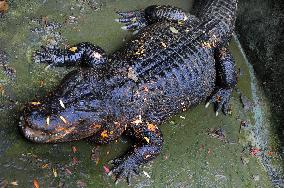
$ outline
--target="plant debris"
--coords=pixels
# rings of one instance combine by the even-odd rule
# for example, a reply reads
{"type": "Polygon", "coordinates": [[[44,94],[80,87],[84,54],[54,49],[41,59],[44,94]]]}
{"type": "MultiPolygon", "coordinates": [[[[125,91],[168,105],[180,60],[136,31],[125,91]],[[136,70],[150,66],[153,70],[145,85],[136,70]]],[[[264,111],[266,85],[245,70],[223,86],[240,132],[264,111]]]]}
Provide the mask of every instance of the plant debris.
{"type": "Polygon", "coordinates": [[[72,146],[72,152],[75,153],[78,151],[76,146],[72,146]]]}
{"type": "Polygon", "coordinates": [[[173,33],[177,34],[179,32],[176,28],[172,27],[170,27],[170,31],[173,33]]]}
{"type": "Polygon", "coordinates": [[[16,75],[16,70],[8,66],[9,63],[7,54],[3,51],[0,48],[0,70],[2,70],[5,76],[11,80],[11,81],[15,81],[16,75]]]}
{"type": "Polygon", "coordinates": [[[110,171],[109,167],[105,165],[103,165],[104,170],[107,175],[110,171]]]}
{"type": "Polygon", "coordinates": [[[208,131],[208,135],[212,137],[212,138],[216,138],[222,141],[227,143],[228,141],[226,139],[225,133],[224,129],[220,128],[214,129],[216,128],[210,128],[208,131]]]}
{"type": "Polygon", "coordinates": [[[6,13],[8,10],[9,9],[9,5],[7,1],[5,0],[0,0],[0,15],[6,13]]]}
{"type": "Polygon", "coordinates": [[[250,154],[251,156],[255,156],[255,157],[259,156],[262,150],[261,149],[256,147],[252,147],[250,150],[250,154]]]}
{"type": "Polygon", "coordinates": [[[34,179],[33,182],[33,187],[36,188],[40,188],[40,187],[39,183],[37,179],[34,179]]]}
{"type": "Polygon", "coordinates": [[[52,171],[55,178],[58,177],[58,174],[56,169],[54,168],[53,167],[52,171]]]}
{"type": "Polygon", "coordinates": [[[5,179],[0,179],[0,187],[2,188],[6,188],[8,185],[8,181],[5,179]]]}
{"type": "Polygon", "coordinates": [[[240,102],[241,102],[243,107],[245,111],[246,112],[251,111],[254,106],[254,103],[247,98],[238,88],[237,91],[237,92],[240,97],[240,102]]]}
{"type": "Polygon", "coordinates": [[[86,187],[88,185],[82,180],[78,180],[76,184],[77,184],[77,187],[82,188],[86,187]]]}
{"type": "Polygon", "coordinates": [[[92,149],[91,158],[92,161],[95,161],[96,165],[98,165],[100,160],[99,155],[100,157],[100,148],[101,147],[97,146],[92,149]]]}
{"type": "Polygon", "coordinates": [[[12,181],[10,184],[10,185],[17,186],[19,185],[17,181],[15,180],[16,181],[12,181]]]}
{"type": "Polygon", "coordinates": [[[143,171],[143,173],[146,177],[151,178],[151,176],[149,175],[150,174],[145,171],[143,171]]]}

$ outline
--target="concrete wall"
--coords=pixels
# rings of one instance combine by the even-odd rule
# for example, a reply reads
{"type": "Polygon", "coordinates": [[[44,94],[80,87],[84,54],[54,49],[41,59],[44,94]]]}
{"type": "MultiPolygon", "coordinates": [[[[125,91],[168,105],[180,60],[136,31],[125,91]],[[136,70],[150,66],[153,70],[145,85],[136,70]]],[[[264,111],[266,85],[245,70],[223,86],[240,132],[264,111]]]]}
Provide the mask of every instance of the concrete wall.
{"type": "Polygon", "coordinates": [[[253,65],[260,84],[264,90],[265,93],[271,102],[272,117],[271,118],[273,126],[273,130],[276,136],[280,141],[279,151],[283,154],[284,148],[284,0],[239,0],[239,8],[236,31],[240,41],[250,61],[253,65]]]}

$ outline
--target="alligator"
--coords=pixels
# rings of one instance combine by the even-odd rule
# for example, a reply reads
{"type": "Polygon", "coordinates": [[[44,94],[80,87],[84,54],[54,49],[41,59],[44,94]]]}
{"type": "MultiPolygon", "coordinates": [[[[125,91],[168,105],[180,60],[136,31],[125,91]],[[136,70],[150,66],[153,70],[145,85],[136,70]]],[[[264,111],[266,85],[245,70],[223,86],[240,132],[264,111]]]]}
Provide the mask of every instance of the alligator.
{"type": "Polygon", "coordinates": [[[118,180],[124,179],[128,180],[139,171],[140,166],[154,159],[162,151],[163,139],[159,126],[171,117],[204,101],[207,107],[210,103],[214,104],[217,116],[221,110],[226,114],[230,112],[229,100],[232,92],[237,82],[237,76],[233,58],[228,49],[228,43],[233,33],[236,18],[237,0],[201,0],[195,2],[194,15],[173,6],[153,5],[141,10],[118,12],[119,18],[115,20],[125,25],[121,29],[134,31],[134,36],[120,49],[109,55],[100,47],[87,42],[83,42],[66,49],[41,49],[35,52],[34,57],[35,62],[46,63],[50,66],[78,66],[77,70],[74,70],[67,74],[57,88],[42,99],[28,103],[23,109],[19,125],[21,131],[27,139],[37,143],[56,143],[83,139],[87,138],[95,143],[104,144],[119,139],[123,133],[133,139],[134,143],[126,153],[112,161],[113,167],[110,172],[118,180]]]}

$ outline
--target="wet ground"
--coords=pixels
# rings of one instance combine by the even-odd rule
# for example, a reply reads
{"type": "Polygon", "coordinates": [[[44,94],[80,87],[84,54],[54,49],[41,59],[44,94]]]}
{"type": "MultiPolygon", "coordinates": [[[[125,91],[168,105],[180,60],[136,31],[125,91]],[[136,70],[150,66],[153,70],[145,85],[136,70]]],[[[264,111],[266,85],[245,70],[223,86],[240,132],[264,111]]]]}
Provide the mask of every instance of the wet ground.
{"type": "MultiPolygon", "coordinates": [[[[117,49],[132,35],[120,29],[121,25],[113,21],[116,16],[115,11],[143,8],[153,4],[171,4],[190,10],[192,3],[187,0],[176,1],[148,0],[126,0],[122,1],[110,0],[93,1],[89,0],[27,1],[19,0],[10,2],[9,12],[0,19],[0,156],[0,186],[32,187],[38,184],[42,187],[112,187],[114,183],[111,177],[106,176],[105,172],[110,168],[108,161],[124,152],[130,144],[124,137],[117,142],[109,145],[97,146],[87,141],[51,145],[47,144],[39,145],[27,141],[18,133],[17,126],[19,112],[24,103],[38,96],[43,96],[54,87],[70,69],[60,68],[45,69],[46,65],[34,64],[31,59],[32,52],[42,46],[66,46],[83,41],[92,42],[102,47],[110,53],[117,49]]],[[[230,46],[240,72],[239,84],[232,98],[232,115],[228,116],[220,115],[216,118],[212,106],[206,110],[203,104],[176,116],[162,126],[165,142],[162,154],[155,160],[141,169],[141,176],[133,178],[132,187],[273,187],[266,172],[268,162],[261,164],[264,158],[277,165],[279,160],[276,151],[277,144],[269,136],[269,132],[260,138],[257,133],[262,130],[264,122],[268,126],[269,109],[265,99],[257,85],[252,71],[242,54],[236,42],[232,41],[230,46]]],[[[122,182],[116,187],[125,187],[126,183],[122,182]]]]}

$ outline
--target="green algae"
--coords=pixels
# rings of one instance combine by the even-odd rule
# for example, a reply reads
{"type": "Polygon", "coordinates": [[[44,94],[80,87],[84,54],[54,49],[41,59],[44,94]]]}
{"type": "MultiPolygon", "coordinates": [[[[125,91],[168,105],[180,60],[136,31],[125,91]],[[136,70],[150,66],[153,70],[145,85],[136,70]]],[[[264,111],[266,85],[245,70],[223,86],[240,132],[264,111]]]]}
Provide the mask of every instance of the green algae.
{"type": "MultiPolygon", "coordinates": [[[[42,44],[42,40],[35,40],[37,36],[29,31],[34,27],[30,19],[47,16],[50,21],[54,21],[64,24],[59,30],[68,44],[72,44],[83,41],[87,41],[97,44],[110,53],[119,48],[132,34],[120,30],[120,24],[114,22],[115,11],[122,10],[140,9],[153,4],[168,4],[190,9],[192,3],[184,0],[180,1],[165,1],[151,0],[97,1],[101,8],[95,12],[87,6],[78,6],[78,1],[36,1],[14,1],[9,12],[0,24],[0,48],[6,51],[9,56],[10,65],[17,70],[17,81],[13,84],[6,84],[5,88],[11,88],[11,94],[17,103],[12,110],[1,111],[0,118],[1,135],[0,143],[2,147],[0,151],[0,177],[12,182],[16,180],[21,187],[31,187],[34,179],[37,179],[42,187],[58,186],[63,184],[67,187],[75,187],[79,184],[85,184],[90,187],[112,187],[114,183],[112,178],[105,175],[103,165],[109,165],[108,161],[118,156],[127,150],[129,143],[123,138],[118,142],[98,147],[98,163],[91,159],[92,151],[95,145],[87,141],[57,144],[38,144],[30,143],[21,136],[17,129],[18,116],[24,103],[31,100],[36,96],[43,96],[54,87],[69,70],[58,68],[45,70],[45,65],[39,65],[32,62],[31,57],[32,51],[38,48],[42,44]],[[78,23],[72,24],[66,24],[66,20],[71,14],[71,7],[74,16],[78,17],[78,23]],[[72,152],[72,146],[77,148],[76,152],[72,152]],[[44,87],[39,85],[44,79],[44,87]]],[[[240,130],[240,120],[249,120],[253,127],[255,120],[252,112],[244,112],[238,94],[234,92],[232,100],[232,116],[220,115],[216,118],[212,106],[205,110],[203,103],[174,117],[161,127],[165,141],[164,147],[160,156],[155,160],[141,169],[141,176],[133,178],[133,187],[265,187],[272,186],[266,173],[256,157],[251,156],[245,148],[250,145],[250,131],[240,130]],[[207,130],[211,128],[221,128],[225,130],[227,142],[210,137],[207,130]],[[242,164],[242,159],[246,161],[242,164]]],[[[252,100],[251,81],[249,70],[234,40],[229,46],[235,58],[237,66],[242,72],[238,85],[239,90],[247,97],[252,100]]],[[[116,187],[125,187],[126,183],[122,182],[116,187]]]]}

